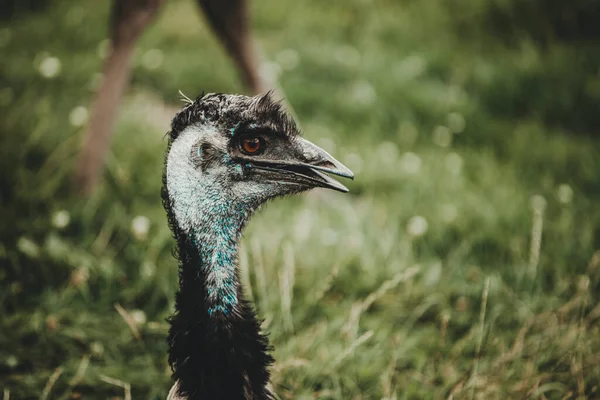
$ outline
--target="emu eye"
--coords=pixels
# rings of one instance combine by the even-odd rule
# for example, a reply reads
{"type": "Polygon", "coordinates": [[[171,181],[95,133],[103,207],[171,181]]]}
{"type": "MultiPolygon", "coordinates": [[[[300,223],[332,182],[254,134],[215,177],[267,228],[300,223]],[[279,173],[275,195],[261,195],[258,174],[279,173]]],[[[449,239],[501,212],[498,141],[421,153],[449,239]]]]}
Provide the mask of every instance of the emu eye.
{"type": "Polygon", "coordinates": [[[255,155],[260,153],[264,148],[264,139],[257,137],[248,137],[250,138],[245,138],[241,140],[240,146],[241,150],[245,153],[249,155],[255,155]]]}

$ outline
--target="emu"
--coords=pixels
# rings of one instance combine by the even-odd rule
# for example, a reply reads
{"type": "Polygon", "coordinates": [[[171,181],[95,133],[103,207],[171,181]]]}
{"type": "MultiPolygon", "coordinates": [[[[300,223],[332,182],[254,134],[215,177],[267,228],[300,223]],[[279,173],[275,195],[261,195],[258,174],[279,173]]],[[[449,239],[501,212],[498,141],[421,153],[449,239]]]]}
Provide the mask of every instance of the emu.
{"type": "Polygon", "coordinates": [[[299,193],[317,187],[347,192],[347,188],[327,174],[353,179],[353,173],[325,151],[302,137],[293,119],[267,94],[254,97],[240,95],[212,94],[202,95],[182,109],[173,119],[167,147],[163,177],[162,199],[177,245],[176,257],[179,263],[179,289],[176,295],[175,314],[170,318],[169,359],[175,381],[168,396],[169,400],[225,399],[230,400],[246,399],[261,400],[274,398],[267,386],[270,377],[269,366],[273,363],[267,338],[260,330],[260,324],[251,305],[243,299],[237,268],[238,243],[248,220],[261,205],[273,198],[299,193]]]}

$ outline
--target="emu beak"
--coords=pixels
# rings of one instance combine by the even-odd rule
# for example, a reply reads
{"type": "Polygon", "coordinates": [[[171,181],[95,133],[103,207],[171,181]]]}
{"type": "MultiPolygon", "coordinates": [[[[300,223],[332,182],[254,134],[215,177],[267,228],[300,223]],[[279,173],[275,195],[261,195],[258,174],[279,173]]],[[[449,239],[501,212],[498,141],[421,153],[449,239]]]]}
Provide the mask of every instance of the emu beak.
{"type": "Polygon", "coordinates": [[[295,148],[292,154],[287,155],[286,159],[254,159],[243,158],[244,161],[252,165],[252,169],[267,171],[274,174],[273,179],[282,182],[287,182],[304,185],[313,188],[321,187],[331,189],[342,192],[349,192],[348,188],[328,175],[329,174],[351,179],[354,179],[354,173],[324,150],[311,142],[298,136],[294,141],[295,148]]]}
{"type": "Polygon", "coordinates": [[[339,191],[344,193],[350,191],[347,187],[336,180],[327,175],[328,174],[339,176],[345,178],[354,179],[354,175],[352,171],[337,160],[327,152],[306,139],[300,137],[297,139],[303,151],[303,155],[306,160],[306,163],[299,162],[294,165],[299,168],[299,171],[304,172],[307,176],[311,176],[320,181],[315,186],[327,188],[339,191]]]}

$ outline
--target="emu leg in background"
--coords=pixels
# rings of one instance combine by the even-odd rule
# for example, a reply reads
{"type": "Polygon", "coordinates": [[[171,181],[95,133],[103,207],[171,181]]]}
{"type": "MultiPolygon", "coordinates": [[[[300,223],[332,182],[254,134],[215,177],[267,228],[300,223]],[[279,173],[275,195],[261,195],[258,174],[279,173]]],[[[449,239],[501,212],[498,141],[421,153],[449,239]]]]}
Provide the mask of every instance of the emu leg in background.
{"type": "Polygon", "coordinates": [[[205,14],[209,23],[229,53],[239,70],[246,87],[256,94],[272,89],[270,82],[266,82],[259,72],[259,56],[251,34],[249,9],[247,0],[198,0],[198,3],[205,14]]]}
{"type": "Polygon", "coordinates": [[[133,54],[137,40],[156,15],[160,7],[166,0],[114,0],[111,13],[110,27],[111,49],[104,66],[102,83],[92,108],[90,121],[76,168],[75,177],[76,188],[82,195],[88,195],[95,189],[104,166],[106,155],[108,151],[117,109],[129,78],[131,58],[133,54]]]}

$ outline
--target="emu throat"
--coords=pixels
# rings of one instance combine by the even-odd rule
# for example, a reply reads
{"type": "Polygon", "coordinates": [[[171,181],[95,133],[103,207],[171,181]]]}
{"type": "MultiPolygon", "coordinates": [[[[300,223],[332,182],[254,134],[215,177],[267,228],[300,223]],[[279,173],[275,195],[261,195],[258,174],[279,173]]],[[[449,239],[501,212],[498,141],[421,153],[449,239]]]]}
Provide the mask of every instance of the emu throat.
{"type": "Polygon", "coordinates": [[[245,214],[241,207],[235,207],[240,210],[238,216],[231,212],[223,212],[231,205],[222,204],[212,204],[210,208],[212,216],[209,220],[215,225],[200,224],[191,229],[190,238],[200,257],[199,274],[203,275],[204,279],[207,297],[207,312],[209,316],[218,313],[228,315],[238,304],[237,294],[239,285],[236,271],[237,263],[238,240],[244,222],[241,217],[245,214]]]}

